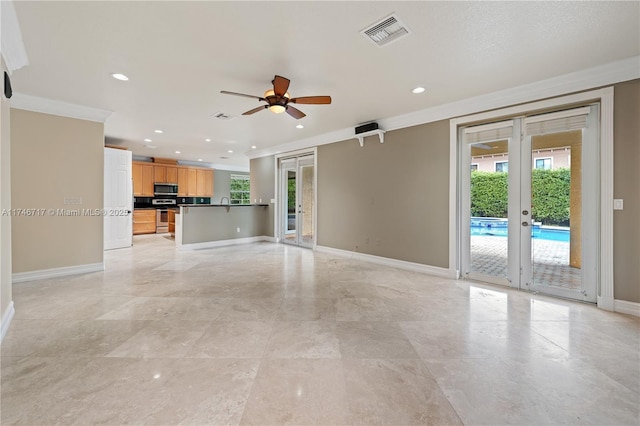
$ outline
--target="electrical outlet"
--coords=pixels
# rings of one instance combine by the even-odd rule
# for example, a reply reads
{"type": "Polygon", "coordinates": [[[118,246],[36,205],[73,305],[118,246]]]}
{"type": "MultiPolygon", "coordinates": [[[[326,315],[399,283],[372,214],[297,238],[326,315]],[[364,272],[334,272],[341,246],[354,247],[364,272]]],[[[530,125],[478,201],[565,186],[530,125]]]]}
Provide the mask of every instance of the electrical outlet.
{"type": "Polygon", "coordinates": [[[240,232],[240,228],[238,226],[237,230],[238,234],[240,232]]]}

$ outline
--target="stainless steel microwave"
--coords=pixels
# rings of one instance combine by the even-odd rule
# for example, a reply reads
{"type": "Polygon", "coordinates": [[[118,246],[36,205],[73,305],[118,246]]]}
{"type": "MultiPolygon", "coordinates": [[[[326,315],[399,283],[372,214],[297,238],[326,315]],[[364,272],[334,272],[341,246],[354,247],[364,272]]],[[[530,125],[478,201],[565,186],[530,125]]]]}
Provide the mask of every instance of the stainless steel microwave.
{"type": "Polygon", "coordinates": [[[178,185],[175,183],[154,183],[154,196],[177,196],[178,192],[178,185]]]}

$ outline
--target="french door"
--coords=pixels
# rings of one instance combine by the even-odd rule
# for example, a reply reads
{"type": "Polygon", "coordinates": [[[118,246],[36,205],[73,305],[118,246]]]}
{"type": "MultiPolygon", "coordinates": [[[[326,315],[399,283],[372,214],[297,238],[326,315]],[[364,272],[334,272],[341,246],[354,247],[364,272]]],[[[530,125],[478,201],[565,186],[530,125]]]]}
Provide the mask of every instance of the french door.
{"type": "Polygon", "coordinates": [[[598,159],[599,139],[598,104],[537,115],[526,115],[508,120],[460,129],[461,169],[461,273],[467,278],[515,287],[520,289],[591,302],[596,302],[598,263],[598,159]]]}
{"type": "Polygon", "coordinates": [[[315,168],[315,156],[311,154],[293,158],[280,159],[279,176],[280,206],[279,210],[280,222],[280,239],[285,243],[313,248],[315,244],[315,196],[316,192],[315,183],[316,179],[315,168]]]}

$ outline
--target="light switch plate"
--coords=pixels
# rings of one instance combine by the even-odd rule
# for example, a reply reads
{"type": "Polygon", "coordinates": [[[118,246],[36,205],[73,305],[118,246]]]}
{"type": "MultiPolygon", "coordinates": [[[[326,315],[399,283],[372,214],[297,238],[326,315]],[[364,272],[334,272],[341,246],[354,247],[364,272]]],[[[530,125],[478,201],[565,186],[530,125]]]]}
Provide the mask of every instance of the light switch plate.
{"type": "Polygon", "coordinates": [[[614,199],[614,207],[613,205],[614,210],[623,210],[623,199],[614,199]]]}
{"type": "Polygon", "coordinates": [[[75,196],[77,197],[64,197],[64,204],[67,205],[82,205],[83,202],[82,197],[81,197],[75,196]]]}

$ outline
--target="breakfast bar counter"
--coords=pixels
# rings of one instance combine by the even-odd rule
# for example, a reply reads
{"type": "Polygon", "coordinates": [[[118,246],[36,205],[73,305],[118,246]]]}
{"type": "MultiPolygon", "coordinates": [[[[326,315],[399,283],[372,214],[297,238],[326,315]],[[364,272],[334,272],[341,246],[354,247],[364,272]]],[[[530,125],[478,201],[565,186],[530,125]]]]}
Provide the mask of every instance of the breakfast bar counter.
{"type": "Polygon", "coordinates": [[[271,218],[269,204],[197,204],[195,205],[181,205],[175,216],[175,234],[176,246],[181,249],[197,249],[235,244],[242,242],[261,241],[268,231],[271,218]]]}

